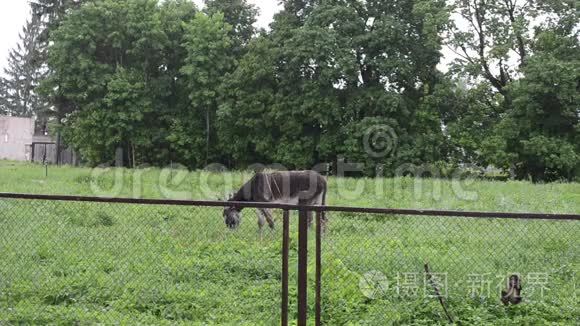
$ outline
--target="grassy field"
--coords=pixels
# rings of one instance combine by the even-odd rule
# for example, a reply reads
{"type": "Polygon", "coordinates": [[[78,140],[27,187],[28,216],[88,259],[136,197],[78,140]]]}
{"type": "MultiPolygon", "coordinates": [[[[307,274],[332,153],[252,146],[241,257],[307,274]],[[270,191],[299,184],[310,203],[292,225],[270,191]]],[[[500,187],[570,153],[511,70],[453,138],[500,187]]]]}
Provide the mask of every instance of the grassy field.
{"type": "MultiPolygon", "coordinates": [[[[241,228],[233,233],[226,229],[219,209],[208,208],[0,200],[0,324],[88,324],[92,323],[149,324],[279,324],[281,245],[280,226],[259,236],[254,211],[245,211],[241,228]]],[[[423,266],[426,261],[441,281],[452,317],[460,324],[564,324],[577,325],[580,313],[577,280],[580,273],[580,226],[578,222],[453,219],[428,217],[360,215],[332,213],[323,242],[323,319],[328,325],[445,324],[446,318],[437,300],[429,296],[432,287],[424,284],[423,266]],[[523,304],[507,307],[501,304],[498,295],[510,273],[519,273],[523,281],[523,304]]],[[[535,185],[524,182],[463,181],[457,185],[448,181],[401,179],[330,179],[328,204],[351,206],[566,213],[580,213],[580,184],[557,184],[535,185]]],[[[41,166],[0,161],[0,192],[89,195],[116,195],[126,197],[215,199],[242,184],[250,173],[165,172],[156,169],[135,171],[120,169],[102,173],[80,168],[49,168],[47,178],[41,166]]],[[[296,218],[292,215],[291,267],[296,264],[296,218]]],[[[295,269],[291,269],[291,316],[295,317],[295,269]]],[[[313,265],[308,274],[314,278],[313,265]]],[[[276,211],[278,226],[281,213],[276,211]]]]}

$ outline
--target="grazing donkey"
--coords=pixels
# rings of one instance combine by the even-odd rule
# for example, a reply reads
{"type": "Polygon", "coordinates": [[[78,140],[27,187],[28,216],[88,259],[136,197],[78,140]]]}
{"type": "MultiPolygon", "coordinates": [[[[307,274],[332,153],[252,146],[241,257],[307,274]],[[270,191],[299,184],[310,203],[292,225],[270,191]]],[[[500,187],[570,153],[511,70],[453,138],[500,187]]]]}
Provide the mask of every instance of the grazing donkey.
{"type": "MultiPolygon", "coordinates": [[[[257,173],[237,191],[234,196],[229,199],[229,201],[246,202],[266,202],[288,204],[313,205],[324,205],[327,189],[327,183],[324,177],[314,171],[280,171],[282,172],[262,173],[257,173]]],[[[225,223],[229,228],[233,229],[237,228],[241,221],[241,211],[244,207],[237,207],[234,205],[225,208],[223,214],[225,223]]],[[[258,209],[258,224],[261,235],[262,228],[266,221],[273,230],[274,223],[270,209],[258,209]]],[[[311,213],[309,213],[308,220],[311,224],[311,213]]]]}

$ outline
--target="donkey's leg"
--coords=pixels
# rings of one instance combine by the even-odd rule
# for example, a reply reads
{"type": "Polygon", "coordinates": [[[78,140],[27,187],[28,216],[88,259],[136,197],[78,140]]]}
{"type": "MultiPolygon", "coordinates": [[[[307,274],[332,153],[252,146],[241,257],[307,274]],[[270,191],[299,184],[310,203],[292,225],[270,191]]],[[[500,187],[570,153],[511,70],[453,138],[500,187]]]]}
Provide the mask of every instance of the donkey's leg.
{"type": "MultiPolygon", "coordinates": [[[[312,199],[304,202],[304,205],[310,205],[314,206],[318,205],[322,205],[322,194],[319,194],[312,199]]],[[[314,212],[310,211],[307,211],[307,219],[309,228],[311,228],[314,212]]],[[[324,233],[326,221],[325,212],[321,212],[321,229],[324,233]]]]}
{"type": "Polygon", "coordinates": [[[257,211],[258,219],[258,223],[259,231],[260,241],[262,241],[263,235],[263,227],[266,221],[266,219],[261,209],[258,209],[257,211]]]}
{"type": "MultiPolygon", "coordinates": [[[[327,215],[326,217],[327,212],[325,211],[321,211],[319,212],[320,216],[321,229],[322,233],[325,233],[327,220],[327,215]]],[[[316,201],[315,205],[324,205],[324,198],[325,194],[323,192],[316,197],[316,201]]]]}
{"type": "Polygon", "coordinates": [[[263,214],[266,219],[268,223],[270,228],[273,229],[274,229],[275,226],[272,214],[270,209],[261,209],[262,214],[263,214]]]}

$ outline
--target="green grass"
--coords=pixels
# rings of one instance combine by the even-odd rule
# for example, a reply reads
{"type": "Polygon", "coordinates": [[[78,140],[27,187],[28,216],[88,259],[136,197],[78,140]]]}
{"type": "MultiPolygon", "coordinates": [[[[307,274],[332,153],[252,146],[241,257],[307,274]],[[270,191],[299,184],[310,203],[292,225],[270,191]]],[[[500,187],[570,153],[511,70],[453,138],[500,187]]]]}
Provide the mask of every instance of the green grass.
{"type": "MultiPolygon", "coordinates": [[[[275,212],[278,226],[275,231],[265,230],[263,240],[258,236],[255,212],[246,210],[241,228],[234,232],[225,229],[220,209],[212,208],[0,200],[0,324],[89,324],[93,323],[148,324],[277,324],[280,316],[281,239],[280,212],[275,212]]],[[[432,272],[447,274],[447,302],[454,319],[462,324],[565,324],[577,324],[580,313],[576,281],[580,273],[580,222],[571,222],[362,215],[330,212],[328,230],[323,240],[323,319],[328,325],[445,324],[445,317],[437,300],[423,295],[432,289],[423,285],[423,263],[428,262],[432,272]],[[522,274],[524,303],[506,308],[498,301],[503,279],[513,272],[522,274]],[[359,283],[374,270],[387,278],[388,286],[370,298],[364,295],[359,283]],[[484,275],[490,286],[477,296],[471,295],[470,274],[484,275]],[[543,297],[538,296],[539,286],[532,286],[532,272],[547,276],[543,297]]],[[[420,191],[414,179],[330,179],[329,204],[351,206],[566,213],[580,213],[580,184],[554,184],[536,185],[524,182],[498,182],[476,181],[461,185],[463,191],[448,181],[423,180],[420,191]],[[358,185],[364,188],[360,196],[352,195],[358,185]],[[463,199],[473,192],[477,195],[469,200],[463,199]]],[[[47,178],[41,166],[0,161],[0,192],[94,195],[94,184],[105,190],[114,186],[114,173],[122,172],[118,196],[153,198],[174,198],[215,199],[224,194],[224,184],[232,180],[228,190],[238,187],[250,174],[188,173],[179,184],[170,182],[159,169],[145,170],[137,180],[134,171],[121,169],[97,176],[90,169],[50,167],[47,178]]],[[[290,265],[296,267],[297,253],[296,217],[292,214],[290,265]]],[[[295,319],[296,269],[291,267],[290,314],[295,319]]],[[[309,275],[313,286],[314,269],[311,265],[309,275]]]]}

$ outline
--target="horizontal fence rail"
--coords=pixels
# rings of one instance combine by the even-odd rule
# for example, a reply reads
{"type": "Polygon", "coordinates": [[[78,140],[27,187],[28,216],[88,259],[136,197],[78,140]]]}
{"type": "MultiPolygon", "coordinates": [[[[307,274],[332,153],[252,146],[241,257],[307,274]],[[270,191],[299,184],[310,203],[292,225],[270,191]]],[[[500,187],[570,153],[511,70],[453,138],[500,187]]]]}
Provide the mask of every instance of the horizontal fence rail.
{"type": "Polygon", "coordinates": [[[580,214],[538,213],[514,212],[463,211],[453,210],[398,209],[340,206],[326,206],[296,205],[261,202],[212,201],[200,200],[180,200],[158,199],[118,198],[79,196],[55,195],[24,194],[14,193],[0,193],[0,199],[16,199],[62,201],[93,202],[100,203],[117,203],[151,205],[188,206],[199,206],[216,207],[237,206],[247,208],[264,208],[299,211],[299,210],[314,211],[362,213],[423,216],[461,217],[484,218],[531,219],[577,220],[580,220],[580,214]]]}
{"type": "MultiPolygon", "coordinates": [[[[100,323],[110,321],[132,323],[186,322],[255,324],[259,323],[287,325],[295,320],[297,324],[366,324],[409,323],[421,313],[421,318],[430,322],[485,320],[498,311],[499,296],[490,292],[491,281],[498,282],[497,273],[517,273],[523,281],[522,299],[502,298],[512,305],[518,299],[534,307],[517,317],[524,323],[544,323],[528,312],[555,309],[563,313],[546,321],[567,322],[579,314],[575,282],[580,264],[580,214],[488,212],[292,205],[269,203],[120,198],[0,193],[0,305],[0,323],[100,323]],[[228,206],[273,210],[280,223],[281,229],[263,230],[255,225],[252,214],[246,214],[241,228],[232,233],[223,222],[222,210],[228,206]],[[546,302],[553,306],[534,305],[530,285],[545,277],[546,302]],[[462,317],[460,311],[472,311],[472,306],[488,315],[462,317]],[[475,277],[497,277],[474,288],[475,277]],[[487,286],[488,297],[473,295],[487,286]],[[96,306],[99,311],[85,314],[76,305],[88,312],[96,306]]],[[[499,313],[495,318],[513,318],[499,313]]]]}

